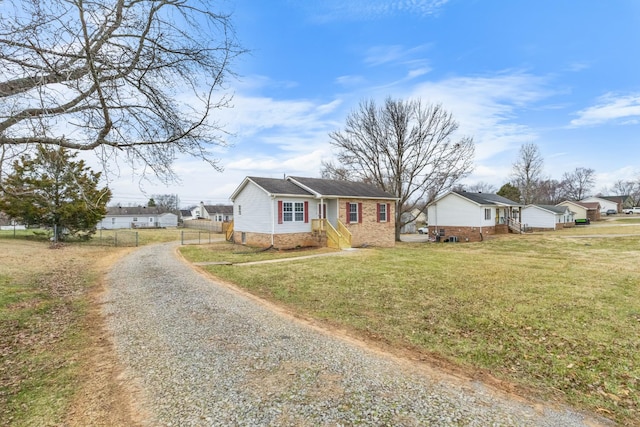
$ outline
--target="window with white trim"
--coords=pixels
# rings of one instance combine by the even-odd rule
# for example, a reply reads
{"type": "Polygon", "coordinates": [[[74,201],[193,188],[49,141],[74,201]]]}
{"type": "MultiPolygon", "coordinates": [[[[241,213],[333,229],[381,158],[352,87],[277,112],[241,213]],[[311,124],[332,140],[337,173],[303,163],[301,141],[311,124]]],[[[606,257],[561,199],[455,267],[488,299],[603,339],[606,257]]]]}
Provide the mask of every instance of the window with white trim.
{"type": "Polygon", "coordinates": [[[349,222],[352,223],[358,223],[359,216],[358,215],[358,203],[349,203],[349,222]]]}
{"type": "Polygon", "coordinates": [[[304,202],[283,202],[282,207],[282,220],[285,222],[303,222],[305,218],[304,206],[304,202]]]}
{"type": "Polygon", "coordinates": [[[484,211],[484,219],[487,220],[491,220],[491,209],[489,208],[485,208],[484,211]]]}
{"type": "Polygon", "coordinates": [[[304,221],[304,203],[302,202],[295,202],[294,206],[295,214],[295,220],[296,222],[300,222],[304,221]]]}
{"type": "Polygon", "coordinates": [[[387,204],[383,203],[380,203],[379,206],[379,222],[387,222],[387,204]]]}

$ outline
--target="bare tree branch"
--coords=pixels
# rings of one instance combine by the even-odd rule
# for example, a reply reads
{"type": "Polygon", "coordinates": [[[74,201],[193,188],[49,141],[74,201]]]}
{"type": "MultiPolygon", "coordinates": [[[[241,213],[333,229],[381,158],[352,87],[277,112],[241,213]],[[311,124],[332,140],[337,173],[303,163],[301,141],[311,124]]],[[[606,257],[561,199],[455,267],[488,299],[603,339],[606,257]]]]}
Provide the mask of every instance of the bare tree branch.
{"type": "Polygon", "coordinates": [[[213,12],[218,4],[207,0],[25,0],[4,6],[0,27],[0,144],[3,148],[47,144],[78,150],[94,150],[107,169],[114,169],[113,161],[124,160],[137,170],[151,171],[166,181],[173,177],[172,163],[179,154],[186,154],[200,158],[221,169],[210,148],[225,145],[224,130],[213,117],[213,111],[230,106],[230,96],[224,93],[226,81],[234,75],[230,68],[232,61],[245,51],[237,42],[229,15],[213,12]]]}

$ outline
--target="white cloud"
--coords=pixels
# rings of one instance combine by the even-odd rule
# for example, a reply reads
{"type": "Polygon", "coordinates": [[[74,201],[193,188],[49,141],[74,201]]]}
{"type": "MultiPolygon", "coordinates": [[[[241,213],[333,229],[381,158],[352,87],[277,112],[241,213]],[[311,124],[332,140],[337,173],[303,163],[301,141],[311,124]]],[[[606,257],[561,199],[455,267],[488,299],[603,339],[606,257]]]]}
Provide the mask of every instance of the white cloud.
{"type": "Polygon", "coordinates": [[[610,93],[601,97],[596,105],[582,110],[577,113],[578,117],[570,122],[571,127],[593,126],[609,122],[614,122],[618,124],[637,124],[640,119],[640,95],[636,94],[617,96],[610,93]]]}
{"type": "Polygon", "coordinates": [[[363,21],[375,19],[401,14],[409,14],[422,16],[424,17],[436,14],[450,0],[351,0],[347,1],[341,0],[325,0],[321,2],[294,2],[298,5],[306,9],[311,19],[315,21],[325,22],[330,21],[363,21]]]}

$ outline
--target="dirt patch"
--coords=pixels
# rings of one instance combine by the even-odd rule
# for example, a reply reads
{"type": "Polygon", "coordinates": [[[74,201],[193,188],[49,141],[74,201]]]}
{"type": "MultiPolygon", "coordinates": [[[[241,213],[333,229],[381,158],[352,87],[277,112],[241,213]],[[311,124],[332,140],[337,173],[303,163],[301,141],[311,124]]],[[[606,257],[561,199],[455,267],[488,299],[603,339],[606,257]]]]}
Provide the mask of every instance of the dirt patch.
{"type": "Polygon", "coordinates": [[[81,358],[83,365],[76,395],[70,406],[65,424],[71,426],[143,426],[149,414],[143,408],[142,398],[137,385],[127,380],[118,361],[111,335],[107,329],[101,310],[101,298],[105,291],[104,277],[109,267],[130,250],[124,250],[95,260],[95,267],[99,270],[100,278],[89,294],[90,308],[84,320],[84,327],[89,337],[89,344],[81,358]]]}

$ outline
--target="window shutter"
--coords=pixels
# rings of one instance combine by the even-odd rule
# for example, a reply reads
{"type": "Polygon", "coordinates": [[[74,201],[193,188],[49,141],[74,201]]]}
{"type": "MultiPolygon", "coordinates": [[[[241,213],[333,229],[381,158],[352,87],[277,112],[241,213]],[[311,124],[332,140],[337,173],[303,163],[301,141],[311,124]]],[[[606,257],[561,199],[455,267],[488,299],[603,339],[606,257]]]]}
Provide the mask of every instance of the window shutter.
{"type": "Polygon", "coordinates": [[[362,203],[358,203],[358,223],[362,223],[362,203]]]}
{"type": "Polygon", "coordinates": [[[380,203],[377,203],[376,206],[376,221],[379,222],[380,222],[380,203]]]}
{"type": "Polygon", "coordinates": [[[283,222],[283,204],[282,200],[279,200],[278,203],[278,224],[282,224],[283,222]]]}
{"type": "Polygon", "coordinates": [[[346,219],[345,223],[348,224],[350,223],[350,204],[348,201],[346,204],[346,219]]]}
{"type": "Polygon", "coordinates": [[[391,214],[390,203],[387,203],[386,214],[387,218],[387,222],[391,222],[391,214]]]}
{"type": "Polygon", "coordinates": [[[307,223],[309,222],[309,203],[310,202],[306,201],[304,203],[304,222],[307,223]]]}

